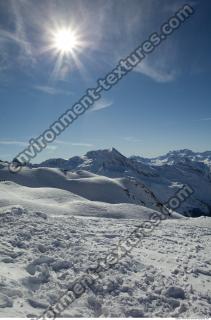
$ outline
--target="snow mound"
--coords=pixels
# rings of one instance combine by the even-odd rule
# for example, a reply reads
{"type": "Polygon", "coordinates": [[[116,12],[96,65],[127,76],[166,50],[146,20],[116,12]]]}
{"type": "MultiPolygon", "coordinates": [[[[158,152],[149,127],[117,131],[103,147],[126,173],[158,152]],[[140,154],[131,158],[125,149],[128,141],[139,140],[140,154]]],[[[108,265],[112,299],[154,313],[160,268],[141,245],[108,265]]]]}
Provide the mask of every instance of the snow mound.
{"type": "Polygon", "coordinates": [[[107,202],[112,204],[125,203],[139,204],[156,210],[160,210],[160,205],[159,201],[150,190],[140,183],[124,178],[111,178],[95,174],[81,170],[74,172],[65,172],[64,170],[53,168],[31,168],[23,167],[21,171],[15,174],[9,172],[6,166],[0,171],[0,185],[6,181],[12,181],[20,185],[35,188],[54,188],[68,191],[83,198],[93,201],[107,202]]]}
{"type": "MultiPolygon", "coordinates": [[[[52,188],[34,188],[21,186],[13,182],[2,182],[0,185],[1,200],[0,198],[0,211],[13,206],[20,206],[32,211],[41,216],[46,214],[55,216],[64,215],[77,215],[91,217],[98,217],[122,219],[144,219],[148,220],[154,212],[160,212],[138,205],[127,203],[111,204],[104,202],[91,201],[64,190],[52,188]]],[[[182,216],[176,214],[172,216],[175,218],[182,216]]]]}

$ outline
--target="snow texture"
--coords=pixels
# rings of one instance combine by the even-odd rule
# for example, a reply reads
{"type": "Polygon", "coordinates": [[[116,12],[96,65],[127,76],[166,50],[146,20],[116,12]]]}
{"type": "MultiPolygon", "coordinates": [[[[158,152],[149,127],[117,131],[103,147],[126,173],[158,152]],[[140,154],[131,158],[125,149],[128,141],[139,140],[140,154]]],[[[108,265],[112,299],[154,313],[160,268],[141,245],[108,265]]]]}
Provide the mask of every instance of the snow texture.
{"type": "Polygon", "coordinates": [[[211,218],[205,215],[197,218],[184,217],[185,213],[192,209],[209,214],[210,194],[210,177],[208,153],[198,158],[184,150],[170,156],[149,161],[141,159],[130,159],[123,156],[116,150],[91,151],[83,157],[75,157],[68,160],[58,159],[48,161],[41,166],[25,167],[17,174],[10,173],[5,162],[0,162],[0,317],[39,317],[51,305],[56,303],[61,294],[71,287],[74,281],[85,273],[87,269],[95,267],[98,260],[114,250],[120,241],[124,241],[143,221],[148,221],[153,213],[160,214],[162,202],[167,200],[185,183],[193,185],[195,192],[183,205],[179,212],[174,212],[171,217],[162,222],[114,267],[101,274],[101,278],[92,285],[62,313],[61,317],[166,317],[203,318],[211,316],[211,260],[210,256],[211,236],[211,218]],[[158,160],[166,163],[154,164],[158,160]]]}

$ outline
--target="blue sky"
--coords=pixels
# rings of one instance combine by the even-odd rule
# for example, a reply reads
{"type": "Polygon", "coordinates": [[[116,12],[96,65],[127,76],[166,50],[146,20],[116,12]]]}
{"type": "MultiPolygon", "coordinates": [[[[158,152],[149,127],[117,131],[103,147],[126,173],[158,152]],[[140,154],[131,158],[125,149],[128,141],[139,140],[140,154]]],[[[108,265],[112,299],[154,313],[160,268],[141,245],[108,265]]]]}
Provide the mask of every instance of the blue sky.
{"type": "MultiPolygon", "coordinates": [[[[96,86],[96,80],[103,77],[113,68],[120,58],[123,58],[146,39],[153,32],[159,31],[160,27],[176,10],[184,5],[183,1],[127,0],[96,0],[82,1],[62,0],[58,1],[0,0],[0,95],[1,99],[0,110],[0,160],[10,160],[26,146],[30,138],[39,136],[61,114],[78,100],[88,88],[96,86]],[[58,64],[58,52],[52,48],[52,35],[56,29],[69,26],[75,31],[81,40],[80,49],[65,57],[58,64]]],[[[157,156],[170,150],[188,148],[197,151],[210,150],[211,126],[211,45],[210,41],[211,25],[210,15],[211,9],[211,1],[186,1],[195,8],[195,14],[176,31],[135,70],[129,74],[110,91],[103,95],[103,99],[94,107],[76,121],[52,144],[34,159],[35,163],[51,157],[68,157],[84,154],[89,150],[115,147],[125,155],[157,156]]]]}

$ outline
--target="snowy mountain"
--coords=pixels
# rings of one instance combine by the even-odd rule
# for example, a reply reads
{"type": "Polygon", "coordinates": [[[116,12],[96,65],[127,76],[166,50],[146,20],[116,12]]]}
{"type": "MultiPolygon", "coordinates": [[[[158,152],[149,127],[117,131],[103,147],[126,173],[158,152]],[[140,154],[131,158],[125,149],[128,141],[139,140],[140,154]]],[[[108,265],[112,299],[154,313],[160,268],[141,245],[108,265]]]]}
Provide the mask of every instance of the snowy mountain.
{"type": "MultiPolygon", "coordinates": [[[[132,183],[150,191],[156,199],[158,203],[163,203],[167,202],[169,198],[173,196],[179,188],[186,184],[191,185],[195,193],[179,208],[179,212],[188,215],[198,216],[202,214],[211,215],[211,152],[197,153],[187,149],[176,151],[172,151],[163,156],[151,159],[135,156],[128,158],[119,153],[115,148],[104,150],[91,151],[81,157],[73,157],[68,160],[60,159],[50,159],[38,165],[44,167],[59,168],[72,171],[85,170],[93,173],[111,178],[125,178],[128,184],[132,183]]],[[[129,193],[134,195],[129,185],[128,187],[129,193]]]]}
{"type": "Polygon", "coordinates": [[[33,168],[23,167],[19,173],[14,174],[9,172],[6,164],[0,168],[0,179],[2,182],[7,181],[12,181],[19,185],[31,188],[55,188],[67,191],[91,201],[95,201],[113,204],[129,203],[143,206],[160,211],[161,205],[158,200],[154,195],[144,184],[135,182],[134,180],[123,177],[117,178],[111,178],[104,176],[95,174],[84,170],[66,171],[56,168],[51,168],[43,167],[33,168]]]}
{"type": "Polygon", "coordinates": [[[11,181],[23,186],[33,188],[55,188],[67,191],[91,201],[96,201],[111,204],[131,204],[144,206],[148,208],[160,211],[163,205],[184,185],[189,185],[193,190],[193,194],[176,210],[180,213],[190,216],[211,215],[211,173],[209,163],[211,156],[211,152],[206,152],[197,154],[189,150],[184,150],[174,151],[154,159],[146,159],[139,157],[135,157],[127,158],[115,149],[89,151],[83,157],[76,156],[67,160],[63,159],[50,159],[37,165],[30,167],[24,167],[19,173],[15,174],[8,172],[7,164],[2,162],[0,166],[0,180],[7,181],[11,181]]]}
{"type": "Polygon", "coordinates": [[[194,192],[193,196],[186,202],[186,209],[194,216],[201,214],[211,215],[211,152],[207,151],[202,153],[196,153],[190,150],[184,149],[185,150],[172,151],[163,156],[151,159],[134,156],[130,158],[133,161],[142,167],[143,164],[148,165],[156,170],[159,177],[158,179],[149,179],[144,181],[148,187],[151,186],[151,190],[158,196],[161,201],[166,201],[169,196],[169,191],[173,190],[177,185],[186,184],[190,185],[193,188],[194,192]],[[160,185],[158,186],[158,180],[160,185]]]}
{"type": "Polygon", "coordinates": [[[138,165],[132,161],[128,158],[124,156],[114,148],[111,149],[99,150],[87,152],[85,155],[80,157],[76,156],[71,158],[67,160],[61,159],[50,159],[43,162],[36,166],[43,167],[60,168],[66,170],[85,170],[101,175],[112,177],[129,176],[133,176],[137,174],[152,176],[156,174],[154,170],[147,165],[143,164],[142,166],[138,165]]]}
{"type": "Polygon", "coordinates": [[[202,161],[184,159],[159,165],[142,161],[138,158],[127,158],[115,149],[91,151],[82,157],[74,157],[67,160],[61,159],[50,159],[39,165],[26,166],[16,174],[8,172],[8,162],[0,162],[0,317],[25,317],[37,319],[51,306],[56,304],[64,293],[71,290],[75,281],[85,274],[87,269],[96,267],[96,262],[115,250],[127,240],[142,223],[148,222],[155,213],[159,215],[162,205],[187,182],[194,190],[194,194],[184,202],[180,209],[159,224],[138,243],[130,252],[120,259],[116,265],[102,272],[102,276],[96,281],[77,299],[58,316],[66,318],[79,317],[155,317],[206,318],[210,316],[210,281],[211,269],[210,250],[211,217],[187,218],[178,213],[209,214],[211,184],[209,166],[202,161]]]}
{"type": "Polygon", "coordinates": [[[201,153],[197,152],[197,153],[192,151],[188,149],[181,149],[183,150],[171,151],[164,155],[153,158],[145,158],[138,156],[133,156],[129,158],[145,164],[154,165],[162,165],[166,164],[171,165],[178,163],[183,162],[193,161],[203,163],[211,167],[211,151],[206,151],[201,153]]]}

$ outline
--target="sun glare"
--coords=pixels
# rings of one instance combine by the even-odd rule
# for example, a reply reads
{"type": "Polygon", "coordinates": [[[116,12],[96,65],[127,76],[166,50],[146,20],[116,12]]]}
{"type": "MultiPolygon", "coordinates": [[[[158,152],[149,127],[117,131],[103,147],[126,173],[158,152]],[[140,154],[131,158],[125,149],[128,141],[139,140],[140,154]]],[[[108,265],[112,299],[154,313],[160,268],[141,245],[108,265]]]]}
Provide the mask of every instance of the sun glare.
{"type": "Polygon", "coordinates": [[[75,33],[69,29],[62,29],[55,32],[54,37],[54,46],[56,50],[63,54],[70,54],[73,50],[77,48],[78,44],[77,37],[75,33]]]}
{"type": "Polygon", "coordinates": [[[54,60],[54,67],[52,73],[52,78],[58,78],[56,77],[64,78],[67,73],[75,67],[79,69],[80,71],[83,70],[83,66],[80,60],[80,55],[81,53],[87,45],[88,42],[84,40],[85,35],[82,31],[82,29],[72,25],[62,25],[57,22],[46,28],[46,38],[49,44],[44,48],[43,52],[50,52],[54,60]]]}

